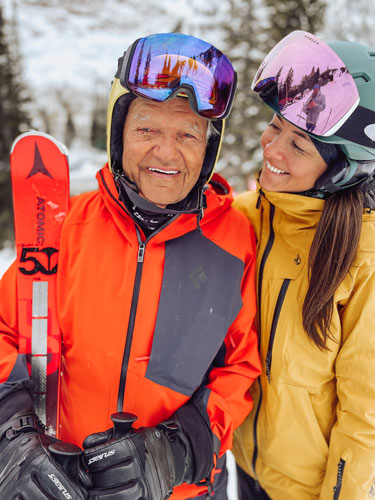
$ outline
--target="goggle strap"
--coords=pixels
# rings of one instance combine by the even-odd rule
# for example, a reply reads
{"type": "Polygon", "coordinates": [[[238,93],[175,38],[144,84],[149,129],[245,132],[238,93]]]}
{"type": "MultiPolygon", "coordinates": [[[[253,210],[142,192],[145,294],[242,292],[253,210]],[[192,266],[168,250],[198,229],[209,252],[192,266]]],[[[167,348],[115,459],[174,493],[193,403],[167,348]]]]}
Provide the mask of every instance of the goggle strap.
{"type": "Polygon", "coordinates": [[[134,52],[140,39],[139,37],[135,42],[132,43],[124,53],[124,54],[121,59],[121,64],[119,64],[119,68],[117,73],[116,74],[122,84],[125,84],[125,86],[129,91],[128,84],[128,74],[130,69],[129,66],[129,61],[133,55],[134,52]]]}
{"type": "Polygon", "coordinates": [[[114,77],[118,79],[120,78],[120,74],[123,63],[124,58],[125,54],[124,52],[124,55],[119,58],[118,61],[118,67],[114,77]]]}
{"type": "Polygon", "coordinates": [[[365,134],[365,130],[367,126],[372,125],[375,127],[375,112],[359,105],[350,117],[340,128],[335,134],[336,135],[342,138],[365,147],[375,148],[375,141],[365,134]]]}

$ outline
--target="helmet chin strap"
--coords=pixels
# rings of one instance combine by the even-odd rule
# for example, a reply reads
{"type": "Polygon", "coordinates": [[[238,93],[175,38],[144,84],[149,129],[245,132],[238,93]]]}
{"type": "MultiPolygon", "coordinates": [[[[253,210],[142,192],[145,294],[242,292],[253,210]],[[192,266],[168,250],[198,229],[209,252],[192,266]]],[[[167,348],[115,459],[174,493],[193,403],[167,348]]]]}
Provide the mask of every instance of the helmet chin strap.
{"type": "Polygon", "coordinates": [[[375,170],[375,161],[368,161],[350,160],[350,163],[345,157],[332,167],[328,168],[316,182],[314,188],[315,189],[324,193],[329,194],[345,189],[351,188],[357,185],[363,184],[365,180],[372,176],[375,170]]]}
{"type": "Polygon", "coordinates": [[[346,164],[335,165],[333,169],[337,173],[326,172],[318,179],[313,189],[298,193],[301,195],[320,199],[324,199],[337,192],[352,188],[357,186],[362,192],[364,196],[363,201],[363,207],[370,210],[375,210],[375,161],[355,161],[351,160],[350,163],[345,159],[346,164]]]}
{"type": "Polygon", "coordinates": [[[318,179],[315,184],[313,189],[308,191],[309,195],[324,198],[328,195],[344,189],[347,189],[362,183],[372,174],[375,168],[375,161],[363,161],[348,159],[341,147],[337,144],[326,143],[310,136],[311,140],[322,158],[328,166],[326,170],[318,179]]]}

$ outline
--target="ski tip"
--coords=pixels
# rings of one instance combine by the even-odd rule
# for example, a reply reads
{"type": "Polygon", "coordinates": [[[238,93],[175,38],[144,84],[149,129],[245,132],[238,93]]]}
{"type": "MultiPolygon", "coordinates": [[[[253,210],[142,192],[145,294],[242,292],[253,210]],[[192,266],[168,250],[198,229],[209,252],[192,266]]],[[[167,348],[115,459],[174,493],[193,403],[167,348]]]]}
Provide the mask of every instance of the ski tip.
{"type": "Polygon", "coordinates": [[[69,153],[68,149],[63,143],[58,141],[52,136],[48,134],[35,130],[31,130],[29,131],[19,135],[14,141],[11,148],[10,154],[12,154],[15,147],[17,143],[25,137],[32,136],[39,137],[43,137],[49,140],[54,143],[61,153],[68,157],[69,157],[69,153]]]}

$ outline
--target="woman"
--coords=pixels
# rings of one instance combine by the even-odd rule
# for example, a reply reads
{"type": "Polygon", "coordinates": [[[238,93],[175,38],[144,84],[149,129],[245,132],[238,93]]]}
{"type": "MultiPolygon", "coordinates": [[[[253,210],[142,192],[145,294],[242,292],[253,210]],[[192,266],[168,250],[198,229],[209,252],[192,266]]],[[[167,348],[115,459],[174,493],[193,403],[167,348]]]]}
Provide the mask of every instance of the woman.
{"type": "Polygon", "coordinates": [[[328,46],[309,33],[292,32],[272,50],[260,67],[252,87],[275,113],[262,136],[263,162],[258,191],[241,194],[234,204],[247,215],[255,227],[258,245],[257,270],[259,343],[264,372],[252,388],[254,409],[235,434],[234,453],[238,467],[239,499],[308,500],[365,500],[375,496],[375,204],[374,199],[375,141],[375,56],[369,48],[352,42],[335,42],[328,46]],[[326,108],[320,114],[313,135],[308,132],[302,112],[303,100],[317,82],[326,99],[326,108]]]}

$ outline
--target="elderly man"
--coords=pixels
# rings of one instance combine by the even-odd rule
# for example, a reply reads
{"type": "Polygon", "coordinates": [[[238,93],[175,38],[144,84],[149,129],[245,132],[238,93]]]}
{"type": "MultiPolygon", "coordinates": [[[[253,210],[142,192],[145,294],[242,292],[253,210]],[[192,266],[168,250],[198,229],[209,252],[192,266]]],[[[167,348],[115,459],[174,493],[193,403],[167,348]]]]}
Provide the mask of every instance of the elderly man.
{"type": "Polygon", "coordinates": [[[100,190],[74,197],[62,230],[58,274],[58,311],[63,340],[59,404],[59,440],[83,446],[79,474],[68,460],[73,448],[61,448],[58,461],[54,441],[38,426],[31,398],[25,355],[18,353],[15,286],[16,264],[3,276],[0,293],[0,398],[0,498],[22,499],[72,498],[150,500],[191,498],[211,491],[215,472],[223,465],[223,454],[232,445],[232,433],[253,406],[247,389],[260,372],[253,320],[255,311],[254,274],[254,235],[245,217],[231,206],[230,186],[218,175],[213,173],[236,84],[236,75],[228,59],[212,45],[190,36],[162,33],[137,40],[120,59],[109,100],[108,119],[108,164],[97,175],[100,190]]]}

